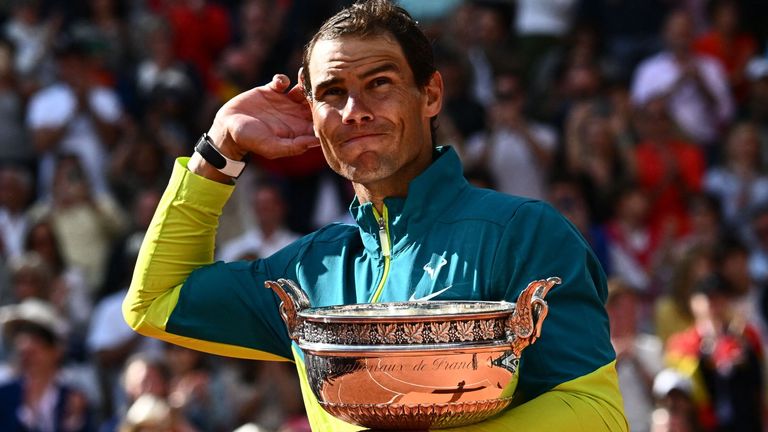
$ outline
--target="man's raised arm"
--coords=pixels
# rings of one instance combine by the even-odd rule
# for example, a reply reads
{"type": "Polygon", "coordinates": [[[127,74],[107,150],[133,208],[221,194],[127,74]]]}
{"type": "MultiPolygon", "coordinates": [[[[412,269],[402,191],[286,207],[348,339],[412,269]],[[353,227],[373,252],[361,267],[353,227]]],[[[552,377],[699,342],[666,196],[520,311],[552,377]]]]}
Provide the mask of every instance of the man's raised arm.
{"type": "MultiPolygon", "coordinates": [[[[210,302],[212,298],[219,300],[230,316],[222,316],[206,324],[211,329],[234,321],[236,317],[253,321],[254,328],[268,328],[274,319],[270,310],[253,314],[253,305],[242,301],[243,293],[253,291],[248,288],[253,278],[264,272],[265,263],[254,263],[249,272],[228,269],[224,271],[202,271],[195,283],[185,284],[192,272],[213,263],[215,235],[219,216],[233,189],[233,178],[221,172],[196,152],[191,158],[180,158],[176,161],[171,178],[141,247],[129,292],[123,304],[123,314],[128,324],[139,333],[218,354],[263,359],[280,359],[280,357],[245,347],[238,343],[237,335],[218,336],[223,330],[209,336],[191,331],[174,331],[168,328],[171,315],[176,311],[183,285],[195,295],[184,295],[184,302],[210,302]],[[207,279],[209,273],[216,273],[219,279],[214,281],[207,279]]],[[[242,93],[225,104],[219,111],[209,132],[214,146],[223,156],[239,161],[250,151],[270,158],[299,154],[318,143],[313,134],[310,111],[300,87],[296,86],[289,90],[290,81],[285,75],[278,75],[268,84],[242,93]]],[[[194,310],[195,304],[185,306],[194,310]]]]}

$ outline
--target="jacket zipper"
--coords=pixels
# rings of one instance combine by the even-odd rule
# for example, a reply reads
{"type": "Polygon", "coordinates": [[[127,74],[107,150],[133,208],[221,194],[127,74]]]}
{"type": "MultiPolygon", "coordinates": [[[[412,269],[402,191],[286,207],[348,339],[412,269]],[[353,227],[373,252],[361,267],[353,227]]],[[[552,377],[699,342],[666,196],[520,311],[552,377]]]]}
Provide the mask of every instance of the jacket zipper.
{"type": "Polygon", "coordinates": [[[379,301],[382,292],[389,273],[391,256],[391,248],[388,227],[388,211],[385,205],[381,217],[378,213],[374,206],[373,210],[374,216],[377,218],[379,230],[378,231],[382,255],[384,259],[384,268],[382,277],[369,303],[375,303],[379,301]]]}

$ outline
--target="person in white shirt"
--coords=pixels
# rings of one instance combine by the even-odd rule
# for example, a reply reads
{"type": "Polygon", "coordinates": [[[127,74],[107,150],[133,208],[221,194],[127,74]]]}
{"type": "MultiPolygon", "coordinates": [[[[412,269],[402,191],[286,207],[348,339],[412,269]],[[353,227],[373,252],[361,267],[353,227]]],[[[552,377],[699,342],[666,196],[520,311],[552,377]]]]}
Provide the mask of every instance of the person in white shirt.
{"type": "Polygon", "coordinates": [[[108,151],[117,137],[118,123],[122,116],[122,109],[116,93],[111,89],[94,84],[92,73],[87,58],[85,48],[80,42],[67,42],[57,49],[57,60],[59,81],[32,95],[27,112],[27,125],[32,133],[32,141],[38,154],[42,156],[39,173],[38,192],[41,197],[48,198],[51,192],[56,153],[64,152],[77,155],[85,171],[89,186],[96,194],[107,192],[106,172],[108,157],[108,151]]]}
{"type": "Polygon", "coordinates": [[[726,75],[718,61],[712,58],[695,54],[691,49],[694,36],[691,18],[683,11],[674,11],[668,17],[663,31],[667,49],[641,62],[636,71],[631,88],[631,99],[636,106],[643,106],[648,102],[659,97],[666,97],[670,112],[675,121],[685,134],[701,145],[714,146],[720,137],[722,129],[727,126],[734,114],[734,104],[726,75]]]}
{"type": "Polygon", "coordinates": [[[257,227],[248,230],[240,236],[232,239],[221,246],[218,259],[225,261],[232,261],[246,258],[251,259],[267,257],[299,238],[298,234],[287,229],[284,224],[287,207],[281,191],[277,184],[262,182],[255,187],[252,199],[253,211],[257,221],[257,227]]]}
{"type": "Polygon", "coordinates": [[[501,73],[495,80],[496,100],[489,109],[489,128],[470,137],[466,144],[464,155],[467,169],[476,169],[487,170],[492,176],[497,190],[504,193],[542,199],[546,197],[546,179],[557,142],[556,133],[547,126],[531,122],[524,116],[523,109],[525,97],[520,78],[513,73],[501,73]]]}

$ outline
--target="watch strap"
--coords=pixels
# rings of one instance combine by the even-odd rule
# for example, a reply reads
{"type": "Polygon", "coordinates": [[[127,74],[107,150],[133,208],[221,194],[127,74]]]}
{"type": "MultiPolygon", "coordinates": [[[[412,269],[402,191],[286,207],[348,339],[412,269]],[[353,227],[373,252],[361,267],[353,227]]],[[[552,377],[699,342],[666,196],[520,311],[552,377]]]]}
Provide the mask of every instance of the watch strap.
{"type": "Polygon", "coordinates": [[[195,151],[201,155],[205,160],[222,173],[233,178],[238,178],[242,173],[246,165],[246,161],[236,161],[225,156],[214,146],[213,141],[207,133],[203,133],[195,146],[195,151]]]}

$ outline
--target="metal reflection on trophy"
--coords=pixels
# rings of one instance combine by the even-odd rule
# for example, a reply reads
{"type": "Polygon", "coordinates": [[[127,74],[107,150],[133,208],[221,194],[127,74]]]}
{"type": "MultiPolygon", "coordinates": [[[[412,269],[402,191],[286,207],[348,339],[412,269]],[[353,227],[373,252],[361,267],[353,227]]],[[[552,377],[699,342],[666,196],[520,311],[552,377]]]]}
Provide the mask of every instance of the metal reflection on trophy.
{"type": "Polygon", "coordinates": [[[267,281],[266,286],[274,290],[281,299],[280,312],[288,328],[289,335],[303,351],[309,384],[320,405],[332,415],[347,422],[374,429],[422,429],[460,426],[479,422],[504,410],[511,402],[519,377],[518,365],[522,351],[539,338],[548,307],[544,297],[553,286],[561,282],[557,276],[531,282],[522,292],[515,303],[486,301],[443,301],[360,304],[312,308],[305,292],[292,280],[267,281]]]}

